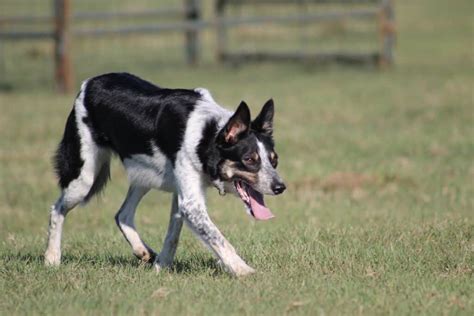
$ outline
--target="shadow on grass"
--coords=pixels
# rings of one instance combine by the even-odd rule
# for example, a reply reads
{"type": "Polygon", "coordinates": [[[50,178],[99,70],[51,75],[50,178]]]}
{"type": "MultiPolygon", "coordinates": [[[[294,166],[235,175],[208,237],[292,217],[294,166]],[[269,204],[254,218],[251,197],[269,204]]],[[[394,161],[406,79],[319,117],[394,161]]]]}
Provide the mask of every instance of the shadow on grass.
{"type": "Polygon", "coordinates": [[[43,256],[41,255],[33,254],[15,253],[17,254],[11,253],[9,254],[4,254],[0,256],[0,260],[5,264],[12,263],[18,263],[26,265],[36,265],[43,262],[43,256]]]}
{"type": "Polygon", "coordinates": [[[12,92],[14,89],[13,85],[11,83],[5,82],[3,81],[4,80],[0,81],[0,92],[12,92]]]}
{"type": "Polygon", "coordinates": [[[196,272],[212,271],[211,275],[216,276],[224,274],[224,271],[220,268],[215,259],[211,258],[197,257],[192,258],[188,258],[184,260],[175,260],[172,268],[170,271],[175,273],[182,274],[186,274],[196,272]]]}
{"type": "MultiPolygon", "coordinates": [[[[101,265],[124,266],[128,266],[137,267],[143,265],[140,262],[132,257],[130,258],[122,256],[117,256],[101,255],[103,256],[83,255],[79,256],[75,255],[64,255],[61,260],[61,264],[65,265],[72,264],[84,264],[94,266],[101,265]]],[[[20,263],[26,265],[30,265],[43,264],[44,260],[44,256],[42,254],[30,253],[11,253],[0,256],[1,260],[5,263],[14,263],[12,262],[20,263]]]]}
{"type": "MultiPolygon", "coordinates": [[[[153,269],[152,263],[145,263],[132,256],[110,255],[107,254],[103,255],[71,255],[69,254],[62,257],[61,266],[73,265],[78,266],[101,267],[108,266],[124,268],[144,268],[153,269]]],[[[226,273],[219,267],[215,259],[198,255],[179,260],[175,260],[171,269],[167,270],[171,273],[183,274],[204,273],[209,273],[213,276],[218,276],[226,273]]],[[[0,261],[6,265],[13,264],[28,265],[43,266],[44,258],[43,254],[29,253],[11,253],[9,254],[4,254],[0,256],[0,261]]]]}

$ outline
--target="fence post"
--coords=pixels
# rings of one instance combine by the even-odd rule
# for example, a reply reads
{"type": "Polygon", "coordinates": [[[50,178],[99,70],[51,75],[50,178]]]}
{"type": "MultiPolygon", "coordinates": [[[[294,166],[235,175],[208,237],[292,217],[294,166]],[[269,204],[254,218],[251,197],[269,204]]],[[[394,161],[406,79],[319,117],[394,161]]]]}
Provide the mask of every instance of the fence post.
{"type": "Polygon", "coordinates": [[[395,22],[395,16],[393,4],[393,0],[382,0],[380,9],[379,16],[380,50],[379,66],[383,67],[394,63],[393,49],[395,44],[396,31],[395,22]]]}
{"type": "Polygon", "coordinates": [[[64,93],[72,92],[73,86],[73,76],[70,52],[71,38],[70,26],[71,18],[71,0],[54,0],[54,6],[55,28],[54,35],[55,47],[54,51],[55,67],[55,73],[56,85],[59,92],[64,93]]]}
{"type": "Polygon", "coordinates": [[[216,29],[217,35],[217,57],[218,61],[224,61],[226,52],[227,38],[227,31],[226,27],[223,22],[224,18],[225,10],[226,0],[218,0],[215,5],[217,25],[216,29]]]}
{"type": "MultiPolygon", "coordinates": [[[[185,34],[186,42],[186,56],[188,64],[192,65],[196,65],[198,61],[199,53],[199,38],[198,29],[194,28],[194,29],[191,28],[186,30],[185,34]]],[[[200,18],[200,0],[185,0],[186,22],[197,22],[200,18]]]]}

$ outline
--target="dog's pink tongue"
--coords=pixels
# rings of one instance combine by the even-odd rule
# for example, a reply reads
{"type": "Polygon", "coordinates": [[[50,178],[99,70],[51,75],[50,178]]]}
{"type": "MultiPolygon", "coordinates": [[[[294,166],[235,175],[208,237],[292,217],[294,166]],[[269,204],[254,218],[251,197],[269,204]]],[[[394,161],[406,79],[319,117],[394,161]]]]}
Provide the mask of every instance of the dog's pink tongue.
{"type": "Polygon", "coordinates": [[[267,220],[273,218],[274,216],[270,210],[266,207],[264,202],[263,195],[249,187],[248,190],[249,195],[250,199],[250,206],[252,210],[253,216],[258,220],[267,220]]]}

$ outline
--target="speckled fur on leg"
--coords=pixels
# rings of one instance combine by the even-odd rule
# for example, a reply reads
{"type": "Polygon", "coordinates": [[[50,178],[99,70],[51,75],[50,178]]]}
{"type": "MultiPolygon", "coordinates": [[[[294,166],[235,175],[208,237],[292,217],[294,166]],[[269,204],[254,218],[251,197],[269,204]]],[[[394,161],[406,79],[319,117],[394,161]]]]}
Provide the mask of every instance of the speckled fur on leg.
{"type": "Polygon", "coordinates": [[[225,238],[208,216],[207,211],[203,208],[194,206],[192,201],[182,203],[184,204],[181,210],[186,223],[191,229],[216,255],[219,259],[224,269],[231,274],[238,277],[254,273],[256,271],[247,265],[237,254],[234,248],[225,238]]]}
{"type": "Polygon", "coordinates": [[[185,152],[178,155],[175,171],[178,187],[178,199],[179,211],[186,223],[199,239],[212,250],[219,259],[227,272],[235,276],[243,276],[256,272],[250,267],[239,257],[234,248],[225,238],[209,217],[207,211],[205,201],[205,189],[203,184],[201,175],[196,171],[191,164],[191,160],[186,158],[185,152]]]}

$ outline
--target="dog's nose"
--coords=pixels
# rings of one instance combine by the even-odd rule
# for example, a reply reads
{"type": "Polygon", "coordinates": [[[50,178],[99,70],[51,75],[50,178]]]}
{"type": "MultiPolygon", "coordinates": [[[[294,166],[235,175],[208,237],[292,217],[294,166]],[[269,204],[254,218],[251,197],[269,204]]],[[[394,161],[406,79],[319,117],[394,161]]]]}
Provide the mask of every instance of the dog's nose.
{"type": "Polygon", "coordinates": [[[276,195],[280,194],[284,192],[286,188],[285,184],[281,182],[281,183],[279,182],[272,185],[272,190],[275,195],[276,195]]]}

